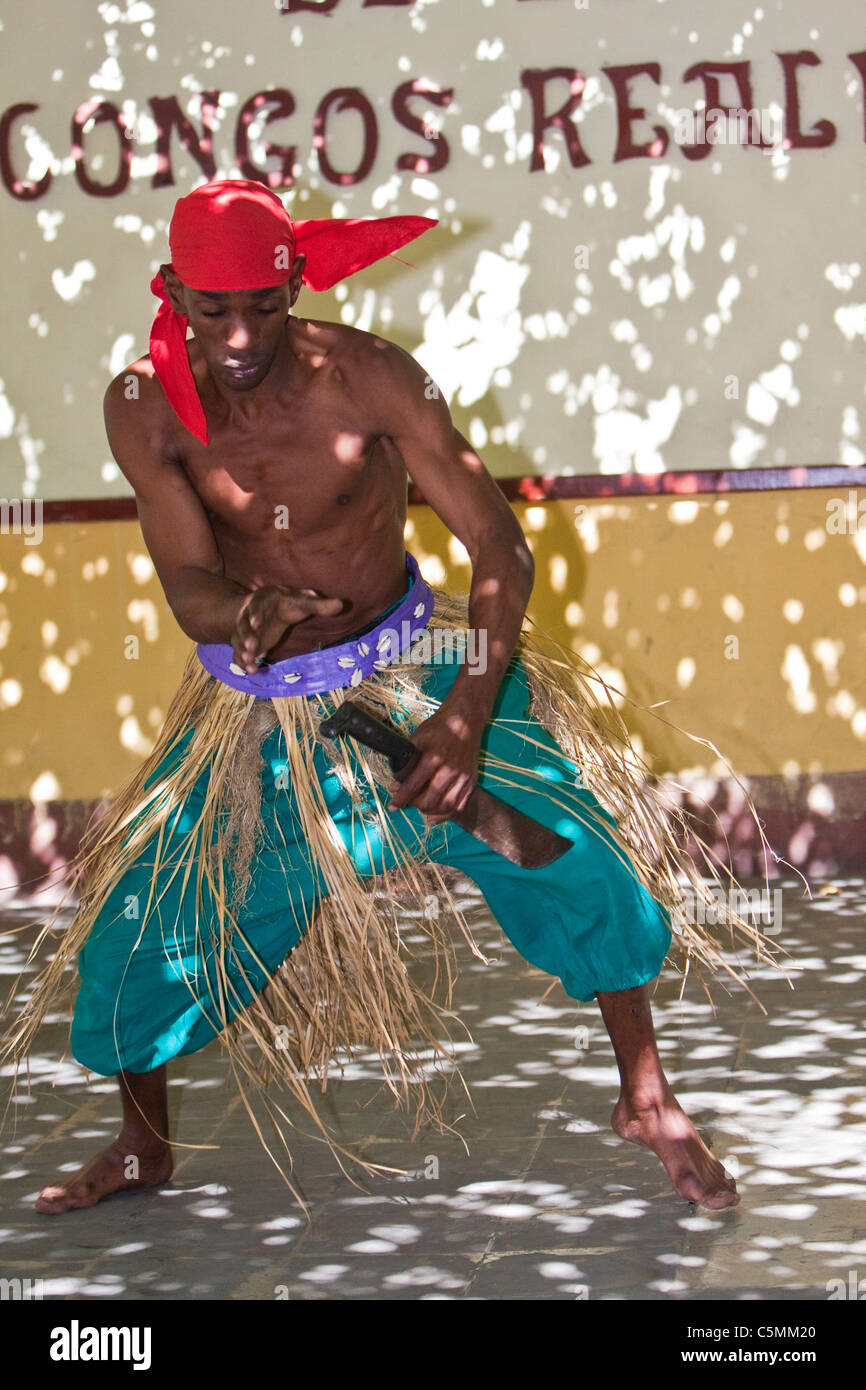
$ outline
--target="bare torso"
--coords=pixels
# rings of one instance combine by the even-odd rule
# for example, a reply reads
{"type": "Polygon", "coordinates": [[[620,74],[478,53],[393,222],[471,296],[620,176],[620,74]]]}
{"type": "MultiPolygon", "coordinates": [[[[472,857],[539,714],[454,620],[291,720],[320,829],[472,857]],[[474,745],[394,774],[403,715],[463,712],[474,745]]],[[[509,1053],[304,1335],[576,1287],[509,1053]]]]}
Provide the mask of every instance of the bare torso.
{"type": "Polygon", "coordinates": [[[364,390],[364,356],[375,351],[373,337],[345,326],[290,317],[286,320],[286,370],[276,378],[264,408],[246,419],[235,419],[212,384],[194,339],[189,341],[190,361],[208,421],[210,444],[204,447],[166,409],[167,457],[181,467],[206,509],[227,577],[249,588],[272,584],[311,589],[344,601],[343,611],[334,617],[310,616],[293,628],[269,655],[273,661],[342,639],[368,623],[403,594],[407,584],[403,535],[406,517],[408,476],[400,451],[382,428],[381,398],[375,404],[364,390]]]}

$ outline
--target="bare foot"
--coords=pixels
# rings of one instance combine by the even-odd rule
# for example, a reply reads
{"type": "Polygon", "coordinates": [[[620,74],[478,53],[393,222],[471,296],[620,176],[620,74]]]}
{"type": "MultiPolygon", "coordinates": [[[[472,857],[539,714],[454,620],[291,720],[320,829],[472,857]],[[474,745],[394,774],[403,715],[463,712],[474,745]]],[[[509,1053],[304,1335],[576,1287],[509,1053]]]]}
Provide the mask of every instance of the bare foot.
{"type": "Polygon", "coordinates": [[[61,1183],[46,1186],[40,1193],[35,1205],[37,1211],[51,1214],[92,1206],[107,1196],[117,1192],[160,1185],[168,1180],[173,1169],[170,1145],[155,1146],[151,1137],[147,1151],[135,1152],[136,1145],[120,1138],[98,1154],[84,1167],[61,1183]]]}
{"type": "Polygon", "coordinates": [[[735,1182],[703,1143],[691,1121],[682,1109],[671,1091],[667,1089],[655,1100],[647,1101],[643,1098],[621,1096],[612,1114],[611,1121],[614,1131],[622,1138],[648,1147],[659,1157],[678,1194],[687,1200],[711,1209],[719,1209],[736,1205],[740,1201],[735,1182]]]}

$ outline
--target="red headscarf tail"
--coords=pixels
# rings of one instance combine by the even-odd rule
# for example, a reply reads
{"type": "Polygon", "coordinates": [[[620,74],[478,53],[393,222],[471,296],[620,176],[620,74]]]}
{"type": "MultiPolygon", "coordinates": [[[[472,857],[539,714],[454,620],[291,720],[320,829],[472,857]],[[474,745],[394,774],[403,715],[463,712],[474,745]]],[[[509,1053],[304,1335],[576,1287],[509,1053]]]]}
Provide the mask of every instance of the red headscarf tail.
{"type": "Polygon", "coordinates": [[[162,300],[150,330],[149,351],[154,370],[168,401],[175,413],[188,430],[206,446],[210,442],[207,430],[206,418],[188,360],[186,341],[188,318],[175,312],[169,302],[162,275],[159,271],[150,283],[150,290],[162,300]]]}
{"type": "MultiPolygon", "coordinates": [[[[183,284],[193,289],[231,292],[280,285],[289,281],[295,256],[305,254],[302,284],[318,292],[394,252],[438,223],[436,219],[415,215],[362,219],[310,219],[294,222],[277,195],[258,181],[225,180],[203,185],[177,202],[169,230],[171,265],[183,284]]],[[[209,443],[205,416],[189,364],[186,345],[187,317],[172,310],[160,272],[149,287],[162,300],[150,332],[150,356],[168,401],[182,422],[204,445],[209,443]]]]}
{"type": "Polygon", "coordinates": [[[306,261],[302,276],[302,283],[316,292],[328,289],[343,279],[389,255],[437,224],[437,220],[416,214],[368,219],[311,219],[294,223],[296,254],[305,254],[306,261]]]}

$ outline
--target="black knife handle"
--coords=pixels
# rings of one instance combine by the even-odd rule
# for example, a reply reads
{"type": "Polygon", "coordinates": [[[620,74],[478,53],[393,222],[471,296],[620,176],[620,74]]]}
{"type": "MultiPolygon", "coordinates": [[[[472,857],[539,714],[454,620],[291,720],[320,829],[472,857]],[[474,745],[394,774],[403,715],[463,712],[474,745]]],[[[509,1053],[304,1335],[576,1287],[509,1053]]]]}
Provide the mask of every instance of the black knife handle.
{"type": "Polygon", "coordinates": [[[378,718],[354,700],[346,700],[334,713],[320,724],[319,732],[328,737],[335,737],[341,734],[349,735],[374,750],[388,757],[392,771],[398,780],[403,780],[421,756],[421,750],[416,747],[391,724],[378,718]]]}

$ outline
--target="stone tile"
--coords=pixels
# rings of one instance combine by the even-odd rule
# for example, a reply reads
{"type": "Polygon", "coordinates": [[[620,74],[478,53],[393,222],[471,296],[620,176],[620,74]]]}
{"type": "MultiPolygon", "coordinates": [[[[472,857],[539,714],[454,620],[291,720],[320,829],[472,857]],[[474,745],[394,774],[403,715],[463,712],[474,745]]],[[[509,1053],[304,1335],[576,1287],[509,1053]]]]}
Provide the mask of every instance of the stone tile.
{"type": "Polygon", "coordinates": [[[597,1008],[568,1001],[558,985],[539,1003],[548,981],[521,961],[480,907],[472,910],[479,941],[497,963],[486,969],[465,953],[454,1002],[470,1023],[474,1042],[460,1053],[476,1114],[454,1088],[449,1112],[469,1146],[430,1127],[415,1137],[365,1061],[329,1090],[323,1110],[342,1138],[370,1160],[409,1169],[409,1177],[358,1175],[366,1190],[354,1188],[301,1115],[293,1141],[296,1177],[311,1207],[310,1225],[257,1140],[215,1045],[171,1068],[173,1132],[182,1145],[217,1144],[218,1149],[178,1149],[175,1180],[160,1192],[115,1197],[90,1211],[45,1218],[31,1209],[34,1193],[64,1165],[81,1163],[114,1136],[118,1116],[114,1082],[84,1077],[63,1055],[68,1037],[61,1022],[49,1024],[40,1040],[32,1094],[13,1106],[0,1137],[2,1276],[45,1280],[46,1297],[113,1300],[287,1299],[580,1299],[600,1300],[827,1299],[830,1279],[866,1278],[863,1202],[866,1140],[863,910],[866,896],[862,882],[810,903],[786,897],[783,940],[798,966],[793,993],[779,974],[762,967],[753,977],[767,1016],[741,991],[715,990],[715,1015],[696,990],[680,1004],[676,976],[664,978],[653,1000],[661,1053],[682,1102],[720,1158],[737,1165],[743,1201],[733,1212],[699,1213],[675,1195],[653,1155],[617,1139],[608,1128],[619,1079],[597,1008]]]}

